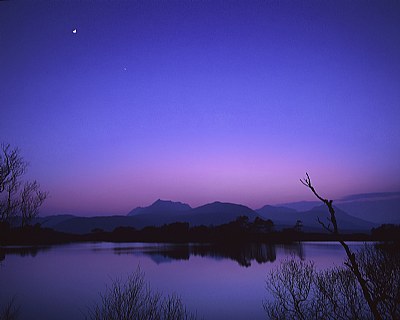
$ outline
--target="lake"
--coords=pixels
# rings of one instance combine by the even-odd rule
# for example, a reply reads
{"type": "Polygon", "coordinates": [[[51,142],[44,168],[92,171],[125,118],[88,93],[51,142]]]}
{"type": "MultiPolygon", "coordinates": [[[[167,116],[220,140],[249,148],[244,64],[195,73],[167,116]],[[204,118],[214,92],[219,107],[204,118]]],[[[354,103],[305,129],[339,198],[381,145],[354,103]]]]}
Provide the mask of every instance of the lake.
{"type": "MultiPolygon", "coordinates": [[[[210,319],[265,319],[262,302],[268,295],[265,286],[268,272],[278,266],[281,260],[292,254],[300,259],[313,260],[319,269],[343,264],[345,252],[339,244],[330,242],[305,242],[290,245],[254,244],[227,246],[184,244],[124,243],[79,243],[38,248],[23,248],[9,247],[1,249],[0,276],[0,301],[1,307],[14,296],[20,308],[19,319],[84,319],[91,307],[100,301],[100,294],[105,292],[106,286],[111,284],[113,279],[125,279],[140,266],[152,288],[167,294],[175,293],[179,295],[188,309],[198,314],[199,318],[210,319]]],[[[351,247],[357,249],[363,243],[351,243],[351,247]]]]}

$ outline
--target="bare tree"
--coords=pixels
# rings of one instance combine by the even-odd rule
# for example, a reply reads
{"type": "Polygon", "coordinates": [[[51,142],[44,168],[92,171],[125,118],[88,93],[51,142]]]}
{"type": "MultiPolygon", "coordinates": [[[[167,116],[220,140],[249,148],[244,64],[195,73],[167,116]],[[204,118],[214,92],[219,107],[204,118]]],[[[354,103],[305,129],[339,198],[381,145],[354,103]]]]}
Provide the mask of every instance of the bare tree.
{"type": "Polygon", "coordinates": [[[21,193],[20,198],[21,222],[21,226],[23,227],[31,222],[31,220],[37,216],[39,212],[39,208],[45,200],[47,196],[47,192],[44,192],[39,189],[40,187],[36,180],[32,182],[26,182],[21,193]]]}
{"type": "Polygon", "coordinates": [[[293,256],[282,261],[280,266],[271,272],[267,283],[267,287],[275,300],[266,300],[264,303],[264,308],[270,319],[281,319],[314,320],[361,319],[365,320],[372,319],[372,317],[362,298],[362,293],[353,274],[346,268],[340,267],[322,271],[317,271],[312,261],[305,262],[296,260],[293,256]]]}
{"type": "Polygon", "coordinates": [[[270,272],[269,280],[267,283],[267,287],[274,298],[274,301],[264,301],[264,307],[270,319],[301,319],[303,320],[312,319],[313,302],[309,299],[312,294],[313,284],[313,279],[315,275],[315,270],[313,262],[296,261],[293,256],[291,259],[284,260],[281,264],[279,270],[274,270],[270,272]]]}
{"type": "MultiPolygon", "coordinates": [[[[271,271],[266,284],[267,288],[272,295],[273,300],[266,300],[263,307],[270,319],[308,319],[312,320],[327,319],[335,320],[340,319],[356,320],[354,319],[366,320],[375,318],[370,309],[365,299],[360,285],[354,273],[346,265],[325,270],[317,271],[312,262],[299,261],[292,257],[282,261],[279,267],[271,271]]],[[[377,308],[382,319],[400,319],[400,253],[397,246],[392,250],[386,246],[382,247],[367,244],[355,254],[362,274],[367,281],[368,285],[377,304],[377,308]]]]}
{"type": "Polygon", "coordinates": [[[19,205],[20,204],[18,194],[18,190],[21,184],[20,180],[26,170],[27,164],[20,155],[19,149],[17,148],[11,149],[10,144],[1,144],[0,163],[0,218],[2,222],[8,221],[17,214],[19,205]]]}
{"type": "Polygon", "coordinates": [[[32,218],[38,215],[39,208],[43,203],[47,196],[47,192],[40,191],[38,181],[26,182],[20,191],[23,180],[22,179],[27,167],[27,163],[20,154],[19,148],[13,148],[8,144],[2,144],[0,148],[0,222],[11,222],[9,221],[20,213],[23,226],[30,222],[32,218]]]}
{"type": "Polygon", "coordinates": [[[115,280],[105,294],[101,298],[101,304],[96,306],[89,313],[89,318],[97,320],[110,319],[139,320],[173,320],[196,319],[195,315],[187,312],[179,296],[173,295],[164,298],[160,293],[152,291],[149,285],[144,278],[144,273],[138,268],[124,283],[119,280],[115,280]]]}
{"type": "Polygon", "coordinates": [[[345,251],[347,256],[348,260],[345,264],[348,266],[355,276],[362,289],[363,295],[375,319],[378,320],[382,319],[378,310],[377,306],[378,300],[373,298],[372,293],[366,279],[362,276],[358,262],[356,260],[355,255],[344,241],[340,234],[337,222],[333,205],[333,200],[329,200],[320,196],[316,191],[312,184],[308,172],[305,179],[300,179],[301,183],[310,189],[317,198],[324,203],[328,208],[330,215],[328,219],[328,226],[318,218],[318,221],[324,229],[331,233],[335,236],[336,240],[341,244],[345,251]]]}
{"type": "Polygon", "coordinates": [[[367,244],[357,252],[353,252],[344,241],[339,231],[332,200],[325,199],[319,195],[313,186],[309,176],[306,172],[306,178],[299,181],[309,188],[317,198],[327,205],[330,214],[327,223],[317,219],[323,228],[332,234],[345,250],[347,257],[344,266],[317,272],[311,262],[307,263],[301,261],[297,261],[293,258],[282,262],[280,268],[271,272],[267,287],[276,301],[266,301],[263,306],[271,319],[388,319],[400,319],[400,254],[398,245],[388,246],[382,246],[367,244]]]}
{"type": "Polygon", "coordinates": [[[375,248],[371,246],[366,246],[355,256],[360,266],[360,271],[366,281],[370,293],[377,307],[377,309],[382,318],[389,319],[400,319],[400,258],[399,245],[394,244],[390,245],[386,244],[387,245],[379,245],[375,248]]]}

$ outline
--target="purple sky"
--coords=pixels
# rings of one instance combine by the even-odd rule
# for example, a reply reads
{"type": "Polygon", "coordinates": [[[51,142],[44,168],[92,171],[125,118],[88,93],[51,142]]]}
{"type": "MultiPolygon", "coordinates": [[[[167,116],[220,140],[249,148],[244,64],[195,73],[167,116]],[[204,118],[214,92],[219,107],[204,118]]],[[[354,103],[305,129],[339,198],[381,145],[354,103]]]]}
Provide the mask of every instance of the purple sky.
{"type": "Polygon", "coordinates": [[[30,165],[27,178],[37,179],[50,196],[42,210],[42,214],[69,213],[86,215],[125,214],[136,206],[146,206],[159,198],[180,201],[196,206],[217,200],[244,204],[254,208],[281,202],[312,199],[312,195],[298,180],[308,171],[319,191],[331,199],[358,192],[400,191],[400,1],[374,1],[64,1],[0,1],[0,102],[1,114],[0,141],[17,145],[30,165]]]}

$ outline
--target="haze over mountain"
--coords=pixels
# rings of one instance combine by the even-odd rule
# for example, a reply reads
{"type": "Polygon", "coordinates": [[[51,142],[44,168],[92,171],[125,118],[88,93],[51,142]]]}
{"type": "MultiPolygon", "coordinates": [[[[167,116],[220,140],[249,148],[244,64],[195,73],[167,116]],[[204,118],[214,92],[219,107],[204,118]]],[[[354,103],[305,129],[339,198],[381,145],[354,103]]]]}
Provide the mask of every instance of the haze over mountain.
{"type": "Polygon", "coordinates": [[[391,193],[378,193],[354,195],[340,199],[336,202],[336,206],[356,217],[376,223],[400,223],[400,192],[393,192],[391,193]]]}
{"type": "Polygon", "coordinates": [[[296,202],[284,203],[276,205],[279,207],[292,209],[296,211],[306,211],[310,210],[315,207],[320,205],[322,203],[319,201],[298,201],[296,202]]]}
{"type": "MultiPolygon", "coordinates": [[[[49,227],[60,231],[76,233],[88,233],[96,229],[101,229],[105,231],[111,231],[118,226],[128,226],[138,228],[142,228],[146,226],[157,226],[177,222],[188,222],[191,226],[200,225],[218,225],[230,222],[240,216],[247,216],[251,222],[257,217],[265,219],[271,219],[274,223],[277,230],[294,226],[297,220],[301,220],[305,231],[322,231],[321,227],[317,220],[317,215],[322,221],[327,222],[328,213],[327,208],[318,201],[300,201],[277,206],[267,205],[255,210],[241,204],[225,203],[217,201],[194,208],[185,203],[159,199],[147,207],[139,207],[132,210],[125,216],[80,217],[69,215],[61,215],[42,217],[37,218],[34,222],[40,223],[44,227],[49,227]]],[[[357,231],[368,231],[372,228],[385,223],[400,223],[400,193],[376,193],[351,195],[334,201],[338,221],[340,229],[346,232],[357,231]]]]}
{"type": "MultiPolygon", "coordinates": [[[[297,220],[302,221],[304,231],[315,232],[321,231],[321,226],[318,222],[317,217],[319,217],[321,221],[328,225],[329,212],[325,205],[320,205],[309,210],[300,212],[291,208],[281,207],[275,207],[267,205],[255,211],[264,219],[271,219],[274,223],[277,229],[292,227],[294,226],[297,220]]],[[[336,216],[340,230],[348,232],[352,231],[369,230],[377,225],[376,224],[352,216],[335,206],[336,216]]]]}
{"type": "MultiPolygon", "coordinates": [[[[391,223],[400,223],[400,192],[377,192],[371,193],[355,194],[343,197],[333,201],[335,207],[339,208],[345,212],[355,217],[378,224],[391,223]]],[[[298,202],[294,202],[281,204],[277,206],[293,209],[300,212],[307,211],[321,205],[321,201],[300,201],[298,202]]],[[[258,211],[263,208],[256,210],[258,211]]]]}

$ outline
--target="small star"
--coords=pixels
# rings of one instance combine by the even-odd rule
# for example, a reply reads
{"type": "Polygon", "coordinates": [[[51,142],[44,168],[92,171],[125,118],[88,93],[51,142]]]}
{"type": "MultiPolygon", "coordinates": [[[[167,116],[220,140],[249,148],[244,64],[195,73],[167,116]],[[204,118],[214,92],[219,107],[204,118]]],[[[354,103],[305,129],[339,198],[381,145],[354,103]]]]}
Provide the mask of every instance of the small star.
{"type": "Polygon", "coordinates": [[[123,70],[126,71],[127,71],[127,67],[124,67],[123,70]]]}
{"type": "Polygon", "coordinates": [[[72,30],[72,33],[75,34],[77,33],[77,29],[76,28],[72,30]]]}

